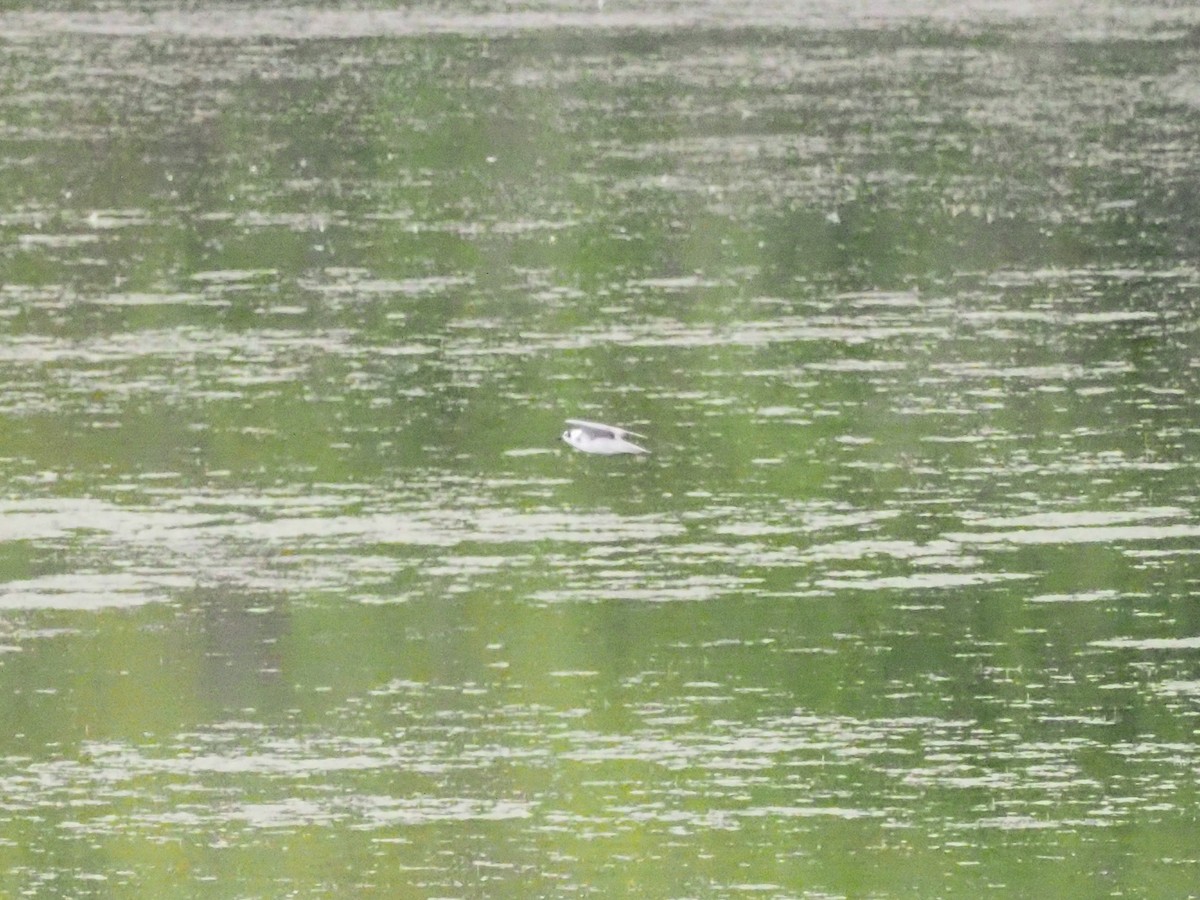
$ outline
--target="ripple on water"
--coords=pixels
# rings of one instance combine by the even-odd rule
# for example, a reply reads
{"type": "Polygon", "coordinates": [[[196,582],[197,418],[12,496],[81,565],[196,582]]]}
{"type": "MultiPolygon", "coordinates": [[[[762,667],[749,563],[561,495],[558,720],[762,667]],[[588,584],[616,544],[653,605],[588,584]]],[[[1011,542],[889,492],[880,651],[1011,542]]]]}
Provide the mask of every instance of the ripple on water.
{"type": "Polygon", "coordinates": [[[1200,525],[1190,523],[1158,526],[1141,525],[1078,527],[1036,528],[989,532],[960,532],[947,534],[946,538],[966,544],[1083,544],[1090,543],[1119,545],[1128,542],[1173,541],[1200,536],[1200,525]]]}
{"type": "Polygon", "coordinates": [[[870,576],[860,577],[846,576],[817,579],[816,584],[820,587],[835,590],[880,591],[915,591],[938,590],[1003,583],[1011,581],[1032,578],[1030,574],[1003,572],[975,572],[971,573],[953,572],[924,572],[900,576],[870,576]]]}
{"type": "Polygon", "coordinates": [[[1149,650],[1147,651],[1193,650],[1200,649],[1200,636],[1195,637],[1165,638],[1138,638],[1124,637],[1092,641],[1089,645],[1106,649],[1149,650]]]}
{"type": "Polygon", "coordinates": [[[1042,604],[1075,603],[1093,603],[1112,600],[1120,596],[1120,592],[1112,589],[1100,589],[1100,590],[1055,594],[1042,594],[1029,598],[1028,602],[1042,604]]]}
{"type": "Polygon", "coordinates": [[[453,546],[469,542],[496,544],[554,543],[599,544],[635,541],[653,541],[683,532],[682,526],[667,517],[650,515],[626,516],[604,512],[594,512],[584,515],[549,510],[529,512],[483,507],[468,514],[452,509],[417,509],[406,512],[291,518],[213,526],[211,533],[245,541],[293,542],[304,538],[337,546],[350,538],[379,544],[453,546]]]}
{"type": "Polygon", "coordinates": [[[0,583],[0,609],[44,609],[90,611],[118,607],[131,607],[165,600],[182,591],[194,589],[198,583],[194,576],[184,573],[158,572],[112,572],[95,571],[43,576],[36,578],[0,583]]]}

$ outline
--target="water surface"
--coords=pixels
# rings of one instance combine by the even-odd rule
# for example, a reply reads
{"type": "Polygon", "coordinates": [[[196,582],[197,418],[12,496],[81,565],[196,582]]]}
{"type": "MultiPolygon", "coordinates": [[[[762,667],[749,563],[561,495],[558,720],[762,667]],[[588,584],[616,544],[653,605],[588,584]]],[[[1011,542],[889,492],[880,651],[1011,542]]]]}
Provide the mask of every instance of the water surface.
{"type": "Polygon", "coordinates": [[[1197,883],[1200,668],[1197,308],[1195,173],[1200,167],[1198,11],[1172,4],[871,3],[840,11],[788,0],[757,8],[607,2],[401,8],[268,4],[27,5],[0,14],[0,778],[0,891],[23,896],[1183,896],[1197,883]],[[647,459],[589,459],[558,440],[566,416],[619,422],[650,435],[647,459]]]}

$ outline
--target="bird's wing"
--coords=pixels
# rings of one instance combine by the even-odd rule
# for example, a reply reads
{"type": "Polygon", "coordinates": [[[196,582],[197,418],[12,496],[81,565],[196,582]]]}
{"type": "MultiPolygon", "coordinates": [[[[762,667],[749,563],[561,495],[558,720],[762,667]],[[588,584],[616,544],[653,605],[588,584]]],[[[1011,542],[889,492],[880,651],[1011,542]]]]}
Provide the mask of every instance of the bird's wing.
{"type": "Polygon", "coordinates": [[[583,429],[591,435],[601,437],[620,438],[626,436],[632,436],[646,439],[644,435],[618,427],[577,419],[565,419],[566,423],[583,429]]]}

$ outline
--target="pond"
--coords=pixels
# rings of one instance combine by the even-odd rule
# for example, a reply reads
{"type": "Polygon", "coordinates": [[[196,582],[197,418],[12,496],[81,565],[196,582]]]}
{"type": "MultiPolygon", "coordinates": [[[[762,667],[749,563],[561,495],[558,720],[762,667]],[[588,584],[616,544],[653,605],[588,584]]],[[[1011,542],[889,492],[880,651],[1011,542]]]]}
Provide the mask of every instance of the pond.
{"type": "Polygon", "coordinates": [[[0,15],[0,894],[15,896],[657,897],[1186,896],[1200,881],[1200,496],[1200,204],[1200,8],[1163,2],[763,3],[560,0],[391,5],[18,2],[0,15]],[[559,439],[569,417],[621,424],[645,435],[646,456],[582,455],[559,439]]]}

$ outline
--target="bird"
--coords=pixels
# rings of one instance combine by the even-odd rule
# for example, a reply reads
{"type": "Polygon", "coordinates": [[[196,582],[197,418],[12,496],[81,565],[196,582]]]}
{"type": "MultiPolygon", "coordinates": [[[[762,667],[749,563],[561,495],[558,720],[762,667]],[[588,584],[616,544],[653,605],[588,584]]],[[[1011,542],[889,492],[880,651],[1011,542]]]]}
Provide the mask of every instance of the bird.
{"type": "Polygon", "coordinates": [[[566,423],[570,426],[562,435],[563,440],[576,449],[588,453],[604,455],[631,454],[649,454],[648,450],[626,439],[629,437],[645,438],[644,435],[618,427],[576,419],[567,419],[566,423]]]}

